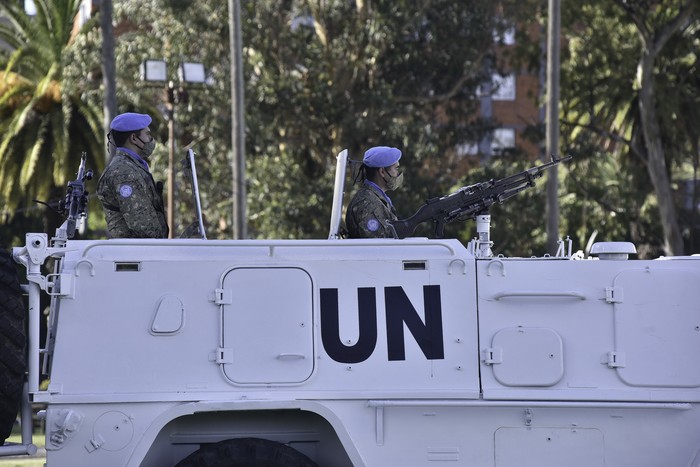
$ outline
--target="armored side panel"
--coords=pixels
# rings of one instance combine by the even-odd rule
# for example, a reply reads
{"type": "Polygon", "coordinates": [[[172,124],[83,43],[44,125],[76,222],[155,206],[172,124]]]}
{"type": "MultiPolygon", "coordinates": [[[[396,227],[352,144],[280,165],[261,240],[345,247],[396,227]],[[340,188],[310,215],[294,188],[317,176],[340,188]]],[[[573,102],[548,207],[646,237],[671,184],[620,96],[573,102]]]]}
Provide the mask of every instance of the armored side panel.
{"type": "Polygon", "coordinates": [[[420,466],[448,463],[463,466],[697,466],[700,459],[700,371],[694,361],[700,353],[700,313],[696,294],[700,263],[692,258],[651,261],[574,261],[566,259],[475,259],[458,241],[408,240],[231,241],[175,240],[68,241],[57,283],[52,332],[50,387],[35,394],[35,400],[46,402],[48,466],[172,466],[202,446],[232,438],[262,438],[287,444],[328,467],[401,465],[420,466]]]}
{"type": "Polygon", "coordinates": [[[483,390],[485,399],[664,401],[700,402],[700,368],[695,363],[696,356],[700,355],[700,318],[698,306],[700,302],[700,262],[694,260],[618,261],[559,261],[498,259],[479,263],[479,300],[483,390]]]}
{"type": "Polygon", "coordinates": [[[519,456],[547,459],[542,465],[608,466],[613,465],[698,465],[698,402],[700,398],[700,370],[694,361],[700,353],[699,264],[696,260],[616,261],[551,261],[540,259],[499,259],[478,262],[481,377],[484,401],[532,401],[521,405],[522,422],[494,428],[495,466],[523,465],[519,456]]]}
{"type": "MultiPolygon", "coordinates": [[[[424,398],[477,400],[479,396],[475,261],[457,241],[351,241],[259,242],[109,240],[92,242],[69,242],[61,274],[65,284],[57,318],[49,391],[42,396],[50,404],[48,419],[62,435],[48,438],[49,459],[71,459],[74,466],[118,462],[151,443],[161,427],[180,414],[181,404],[204,404],[231,404],[230,411],[247,410],[251,400],[268,400],[269,406],[256,402],[257,408],[298,408],[300,400],[318,401],[311,410],[330,414],[344,437],[364,436],[369,426],[376,426],[375,409],[368,407],[368,399],[424,398]],[[69,430],[61,418],[69,414],[81,428],[69,430]],[[101,428],[102,424],[120,426],[119,435],[101,428]],[[348,418],[339,414],[347,409],[354,414],[348,418]]],[[[135,456],[129,461],[138,466],[141,458],[135,456]]]]}

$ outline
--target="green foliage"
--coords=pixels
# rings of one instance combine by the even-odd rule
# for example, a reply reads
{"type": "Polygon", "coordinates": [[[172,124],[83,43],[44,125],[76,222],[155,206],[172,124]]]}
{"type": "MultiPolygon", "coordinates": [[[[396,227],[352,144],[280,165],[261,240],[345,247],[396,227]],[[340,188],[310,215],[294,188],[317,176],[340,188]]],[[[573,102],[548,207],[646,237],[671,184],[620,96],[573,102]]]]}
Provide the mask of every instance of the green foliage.
{"type": "MultiPolygon", "coordinates": [[[[83,150],[89,154],[91,166],[99,170],[101,157],[94,158],[99,151],[100,110],[82,101],[80,86],[68,86],[63,76],[73,63],[68,60],[71,49],[71,33],[80,2],[76,0],[36,0],[37,13],[35,17],[28,17],[18,2],[12,3],[5,2],[0,5],[0,14],[10,20],[10,24],[0,23],[0,37],[14,48],[10,51],[4,51],[0,56],[0,135],[0,197],[2,201],[4,218],[10,220],[19,205],[26,211],[35,199],[50,201],[54,209],[65,183],[74,176],[83,150]]],[[[57,227],[58,220],[48,217],[48,230],[57,227]]]]}
{"type": "Polygon", "coordinates": [[[298,222],[289,235],[296,237],[325,237],[330,213],[335,154],[348,147],[351,159],[360,160],[365,149],[378,144],[397,146],[405,152],[401,163],[408,175],[407,188],[394,195],[400,213],[408,216],[426,197],[442,194],[457,181],[451,172],[455,144],[479,140],[474,128],[466,124],[476,110],[475,89],[484,77],[484,61],[491,51],[496,8],[488,2],[457,2],[443,1],[385,1],[361,3],[334,1],[321,3],[305,1],[285,2],[267,1],[243,2],[243,41],[246,45],[246,89],[247,149],[250,177],[257,181],[249,187],[250,230],[253,236],[267,236],[268,215],[279,216],[286,210],[298,222]],[[285,177],[288,190],[280,191],[270,182],[285,177]],[[279,171],[289,167],[294,169],[284,174],[279,171]]]}
{"type": "MultiPolygon", "coordinates": [[[[485,75],[483,62],[492,50],[495,7],[488,2],[375,2],[359,6],[351,2],[268,1],[242,2],[249,235],[253,237],[322,238],[327,235],[333,187],[335,154],[348,147],[352,159],[359,160],[367,147],[378,144],[396,145],[404,150],[403,164],[410,176],[408,188],[395,196],[405,216],[426,197],[441,194],[456,182],[452,172],[455,144],[480,139],[477,129],[466,124],[477,107],[473,92],[485,75]]],[[[117,85],[120,112],[132,110],[151,113],[161,145],[156,150],[152,167],[156,179],[165,179],[167,132],[161,87],[148,87],[137,75],[143,59],[166,59],[171,79],[176,80],[174,67],[183,60],[204,62],[211,79],[207,86],[187,88],[189,101],[174,106],[178,149],[194,141],[209,237],[228,237],[231,228],[230,91],[227,5],[223,2],[201,2],[178,15],[185,7],[176,1],[115,2],[117,85]]],[[[99,74],[99,35],[91,31],[80,38],[82,57],[79,76],[95,79],[99,74]]],[[[176,194],[181,210],[186,209],[186,197],[176,194]]],[[[99,97],[99,92],[87,95],[88,100],[99,97]]]]}
{"type": "MultiPolygon", "coordinates": [[[[174,109],[175,129],[175,161],[179,169],[179,162],[185,155],[185,146],[192,145],[197,155],[197,168],[203,205],[208,223],[208,236],[214,238],[228,233],[231,190],[230,175],[230,138],[228,14],[226,1],[200,2],[194,7],[187,7],[186,3],[161,0],[139,2],[115,1],[114,6],[116,76],[118,113],[130,111],[150,114],[155,119],[151,127],[159,143],[152,158],[151,169],[156,180],[166,181],[168,165],[168,112],[165,106],[165,83],[150,83],[142,81],[139,68],[146,59],[165,60],[168,66],[168,79],[173,81],[178,89],[178,99],[174,109]],[[177,67],[184,61],[204,63],[209,79],[208,85],[189,85],[179,90],[177,67]]],[[[88,29],[76,39],[79,57],[75,78],[91,83],[85,98],[92,102],[101,104],[102,97],[100,60],[101,32],[97,29],[88,29]]],[[[182,171],[176,175],[175,203],[176,209],[174,231],[179,234],[191,221],[192,204],[182,171]]]]}
{"type": "MultiPolygon", "coordinates": [[[[589,2],[577,1],[562,10],[562,28],[567,49],[562,56],[561,77],[562,147],[575,156],[572,166],[572,178],[564,185],[568,194],[563,202],[562,213],[583,247],[594,233],[599,239],[632,241],[637,245],[641,258],[663,254],[663,233],[658,210],[658,199],[647,170],[648,152],[640,114],[638,68],[644,49],[640,40],[640,30],[630,13],[642,15],[647,33],[678,13],[679,2],[654,2],[653,8],[643,8],[633,2],[589,2]]],[[[697,10],[690,23],[694,25],[675,35],[663,49],[656,60],[653,83],[661,133],[660,137],[671,179],[678,181],[687,178],[688,166],[697,167],[698,125],[688,124],[696,118],[697,106],[692,105],[700,96],[697,75],[697,40],[700,21],[697,10]]],[[[681,216],[687,243],[695,233],[686,216],[681,216]]],[[[681,211],[681,203],[676,203],[677,210],[681,211]]]]}
{"type": "Polygon", "coordinates": [[[15,34],[9,43],[17,49],[1,58],[3,66],[0,99],[0,113],[2,120],[0,131],[4,136],[0,145],[0,181],[6,214],[11,213],[21,203],[27,207],[33,198],[50,199],[58,187],[63,186],[76,169],[83,150],[93,154],[98,146],[99,113],[95,108],[84,104],[77,89],[68,90],[63,84],[63,71],[71,65],[66,60],[69,54],[73,19],[78,10],[79,2],[75,0],[54,1],[37,1],[37,16],[30,19],[18,5],[4,3],[0,12],[11,20],[11,25],[0,28],[3,39],[15,34]]]}
{"type": "MultiPolygon", "coordinates": [[[[532,22],[544,19],[540,1],[435,0],[366,2],[289,0],[241,1],[249,235],[256,238],[326,238],[330,213],[335,155],[345,147],[356,161],[368,147],[382,143],[402,148],[405,188],[391,195],[402,218],[410,215],[426,200],[478,181],[499,178],[535,164],[519,151],[482,165],[456,156],[456,145],[476,141],[497,122],[477,120],[476,87],[491,74],[489,67],[535,70],[541,65],[541,38],[529,36],[532,22]],[[506,55],[496,55],[492,32],[518,23],[518,48],[506,55]]],[[[576,159],[560,171],[562,228],[582,250],[591,238],[634,241],[646,256],[660,252],[662,233],[656,212],[657,203],[639,147],[643,142],[637,97],[637,67],[641,49],[639,31],[619,2],[574,0],[562,5],[561,148],[576,159]]],[[[1,5],[16,22],[0,28],[0,37],[17,49],[2,56],[0,107],[0,196],[6,209],[26,208],[31,198],[59,199],[83,149],[95,159],[88,164],[98,171],[102,168],[100,32],[94,18],[73,39],[65,29],[78,0],[40,1],[37,19],[27,19],[19,7],[1,5]]],[[[164,106],[163,84],[150,85],[141,81],[138,68],[145,59],[166,59],[170,78],[177,83],[176,66],[184,60],[204,63],[210,79],[206,86],[187,86],[187,97],[175,105],[177,155],[193,143],[209,238],[231,236],[231,134],[229,20],[227,1],[115,0],[114,18],[119,111],[150,112],[159,144],[151,165],[156,179],[165,180],[167,167],[168,115],[164,106]]],[[[697,10],[689,26],[669,41],[656,62],[655,85],[665,156],[677,186],[698,175],[700,88],[697,55],[700,31],[697,10]]],[[[497,253],[525,256],[545,251],[544,178],[535,187],[492,209],[492,234],[497,253]]],[[[677,1],[650,2],[644,16],[650,29],[676,13],[677,1]]],[[[189,199],[178,177],[176,232],[188,224],[189,199]]],[[[445,234],[467,241],[474,236],[474,222],[450,224],[445,234]]],[[[694,211],[682,212],[681,221],[691,246],[698,221],[694,211]]],[[[346,202],[353,192],[351,174],[347,175],[346,202]]],[[[416,234],[433,236],[429,225],[416,234]]],[[[534,127],[535,142],[543,135],[534,127]]]]}

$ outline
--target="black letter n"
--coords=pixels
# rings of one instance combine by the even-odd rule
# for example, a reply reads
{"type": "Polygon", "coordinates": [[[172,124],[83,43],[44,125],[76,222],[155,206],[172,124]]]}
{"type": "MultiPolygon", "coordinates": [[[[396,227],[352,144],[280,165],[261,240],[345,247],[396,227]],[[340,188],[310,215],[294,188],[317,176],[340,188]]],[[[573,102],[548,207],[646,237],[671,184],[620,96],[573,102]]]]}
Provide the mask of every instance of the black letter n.
{"type": "Polygon", "coordinates": [[[387,338],[388,356],[389,360],[405,360],[404,322],[428,360],[444,359],[444,352],[440,290],[439,285],[428,285],[423,287],[424,297],[425,323],[424,324],[401,287],[385,287],[387,338]]]}

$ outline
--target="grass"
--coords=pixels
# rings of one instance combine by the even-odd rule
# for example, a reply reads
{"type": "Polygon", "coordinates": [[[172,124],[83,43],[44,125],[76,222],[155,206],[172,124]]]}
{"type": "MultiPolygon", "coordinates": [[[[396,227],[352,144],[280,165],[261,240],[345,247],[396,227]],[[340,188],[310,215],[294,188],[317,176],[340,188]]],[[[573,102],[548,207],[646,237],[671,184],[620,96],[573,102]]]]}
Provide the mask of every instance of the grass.
{"type": "Polygon", "coordinates": [[[0,467],[44,467],[45,463],[45,457],[29,457],[27,458],[18,458],[4,459],[0,458],[0,467]]]}
{"type": "MultiPolygon", "coordinates": [[[[45,463],[45,455],[40,455],[38,456],[15,456],[8,458],[4,458],[0,457],[0,467],[43,467],[45,463]]],[[[45,438],[43,433],[34,433],[32,442],[44,453],[43,449],[45,446],[45,438]]],[[[7,442],[16,443],[21,443],[21,434],[12,434],[7,440],[7,442]]]]}

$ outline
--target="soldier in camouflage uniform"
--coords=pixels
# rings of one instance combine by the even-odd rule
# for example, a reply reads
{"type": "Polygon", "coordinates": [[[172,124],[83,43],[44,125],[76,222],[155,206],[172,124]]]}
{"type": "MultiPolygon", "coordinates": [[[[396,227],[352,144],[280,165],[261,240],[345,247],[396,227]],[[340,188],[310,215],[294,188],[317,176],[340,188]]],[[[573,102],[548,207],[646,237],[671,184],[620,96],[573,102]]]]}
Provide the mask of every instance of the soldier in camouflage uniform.
{"type": "Polygon", "coordinates": [[[149,170],[148,161],[155,146],[155,141],[151,134],[149,126],[152,120],[150,116],[144,114],[126,113],[116,116],[110,126],[110,141],[117,146],[116,152],[98,182],[97,194],[103,206],[107,223],[107,233],[110,238],[167,238],[169,233],[162,196],[162,184],[156,184],[149,170]]]}
{"type": "Polygon", "coordinates": [[[399,160],[402,154],[399,149],[385,146],[371,148],[365,152],[358,177],[362,180],[362,185],[349,204],[346,214],[346,227],[349,238],[394,238],[394,232],[388,221],[398,220],[395,209],[386,192],[399,188],[403,181],[403,175],[399,170],[399,160]]]}

